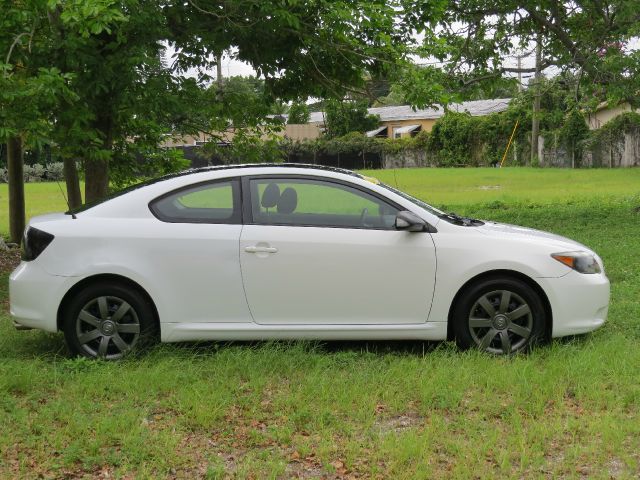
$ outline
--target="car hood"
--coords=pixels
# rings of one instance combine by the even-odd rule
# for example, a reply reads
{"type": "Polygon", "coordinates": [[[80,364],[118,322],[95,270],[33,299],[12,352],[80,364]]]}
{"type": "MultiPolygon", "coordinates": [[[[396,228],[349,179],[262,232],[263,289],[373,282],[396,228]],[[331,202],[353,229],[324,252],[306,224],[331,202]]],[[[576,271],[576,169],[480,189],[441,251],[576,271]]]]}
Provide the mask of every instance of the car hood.
{"type": "Polygon", "coordinates": [[[591,249],[580,243],[565,237],[552,233],[515,225],[486,221],[484,225],[477,227],[479,231],[487,235],[499,237],[507,239],[518,239],[533,241],[540,243],[545,243],[554,248],[561,249],[565,251],[572,251],[579,250],[592,252],[591,249]]]}

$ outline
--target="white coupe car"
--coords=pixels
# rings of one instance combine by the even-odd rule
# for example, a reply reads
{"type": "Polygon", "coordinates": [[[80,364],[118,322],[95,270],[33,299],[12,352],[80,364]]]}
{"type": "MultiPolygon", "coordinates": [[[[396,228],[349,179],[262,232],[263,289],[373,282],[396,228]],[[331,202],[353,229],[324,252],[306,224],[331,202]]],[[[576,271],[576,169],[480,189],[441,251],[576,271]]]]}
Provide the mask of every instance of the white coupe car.
{"type": "Polygon", "coordinates": [[[545,339],[588,332],[602,326],[607,316],[610,287],[600,258],[587,247],[554,234],[448,214],[378,181],[346,170],[302,165],[250,165],[204,168],[166,177],[125,190],[102,202],[75,211],[34,217],[25,231],[23,261],[10,277],[11,313],[17,328],[36,328],[52,332],[62,331],[72,353],[115,360],[142,344],[159,337],[164,342],[211,340],[319,339],[388,339],[455,340],[461,348],[475,347],[499,355],[527,350],[533,343],[545,339]]]}

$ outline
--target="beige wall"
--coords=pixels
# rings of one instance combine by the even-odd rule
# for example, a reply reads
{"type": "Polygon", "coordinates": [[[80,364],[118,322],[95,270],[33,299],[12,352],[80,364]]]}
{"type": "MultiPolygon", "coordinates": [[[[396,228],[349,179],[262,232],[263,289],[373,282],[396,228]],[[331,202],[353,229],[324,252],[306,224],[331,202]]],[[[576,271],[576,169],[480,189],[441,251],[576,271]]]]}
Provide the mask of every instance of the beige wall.
{"type": "MultiPolygon", "coordinates": [[[[286,137],[294,140],[315,139],[321,136],[322,132],[318,124],[287,124],[284,130],[275,133],[276,135],[286,137]]],[[[212,139],[210,135],[203,133],[196,135],[174,136],[167,135],[165,140],[162,145],[164,147],[190,146],[195,146],[197,142],[206,142],[212,139]]],[[[227,142],[232,142],[235,135],[234,131],[231,129],[221,134],[220,139],[227,142]]]]}
{"type": "Polygon", "coordinates": [[[635,111],[630,105],[629,103],[624,103],[612,108],[603,108],[595,112],[588,115],[588,124],[590,129],[597,129],[601,127],[609,121],[614,118],[621,114],[626,112],[635,111]]]}
{"type": "Polygon", "coordinates": [[[197,142],[202,142],[207,141],[208,137],[205,133],[201,133],[195,136],[191,135],[179,136],[175,136],[167,135],[165,140],[161,146],[164,147],[191,146],[195,146],[197,142]]]}
{"type": "Polygon", "coordinates": [[[322,133],[318,124],[287,124],[285,130],[282,134],[289,139],[294,140],[316,139],[320,137],[322,133]]]}
{"type": "MultiPolygon", "coordinates": [[[[389,138],[393,138],[393,132],[394,128],[407,126],[412,125],[421,125],[421,130],[423,131],[430,132],[437,119],[412,119],[410,120],[386,121],[381,122],[379,126],[387,126],[387,134],[389,138]]],[[[410,134],[408,133],[402,136],[410,136],[410,134]]]]}

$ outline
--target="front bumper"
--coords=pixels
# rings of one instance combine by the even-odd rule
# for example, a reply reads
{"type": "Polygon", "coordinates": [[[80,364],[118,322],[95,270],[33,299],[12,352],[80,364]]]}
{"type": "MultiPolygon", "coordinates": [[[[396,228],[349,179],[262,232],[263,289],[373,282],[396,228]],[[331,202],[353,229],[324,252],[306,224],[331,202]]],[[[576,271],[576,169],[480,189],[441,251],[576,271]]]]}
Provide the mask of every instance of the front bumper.
{"type": "Polygon", "coordinates": [[[75,281],[75,277],[65,277],[48,274],[35,262],[22,262],[12,273],[9,278],[10,311],[15,327],[21,329],[33,328],[53,332],[57,332],[57,314],[58,308],[64,295],[75,281]]]}
{"type": "Polygon", "coordinates": [[[537,279],[547,294],[552,308],[553,320],[552,337],[559,337],[590,332],[602,326],[607,318],[610,296],[610,283],[605,274],[582,274],[572,270],[569,274],[559,278],[541,278],[537,279]]]}

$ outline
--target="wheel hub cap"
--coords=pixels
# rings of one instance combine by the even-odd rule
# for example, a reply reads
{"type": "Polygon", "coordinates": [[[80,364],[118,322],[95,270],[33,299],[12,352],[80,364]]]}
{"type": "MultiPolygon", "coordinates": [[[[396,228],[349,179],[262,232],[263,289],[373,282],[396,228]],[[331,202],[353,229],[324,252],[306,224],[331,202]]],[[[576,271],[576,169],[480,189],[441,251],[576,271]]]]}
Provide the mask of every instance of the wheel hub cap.
{"type": "Polygon", "coordinates": [[[106,320],[101,323],[100,329],[103,334],[108,336],[114,334],[116,330],[116,327],[114,322],[110,320],[106,320]]]}
{"type": "Polygon", "coordinates": [[[495,315],[492,321],[493,327],[498,330],[502,330],[506,328],[508,325],[508,319],[505,315],[501,314],[496,314],[498,315],[495,315]]]}

